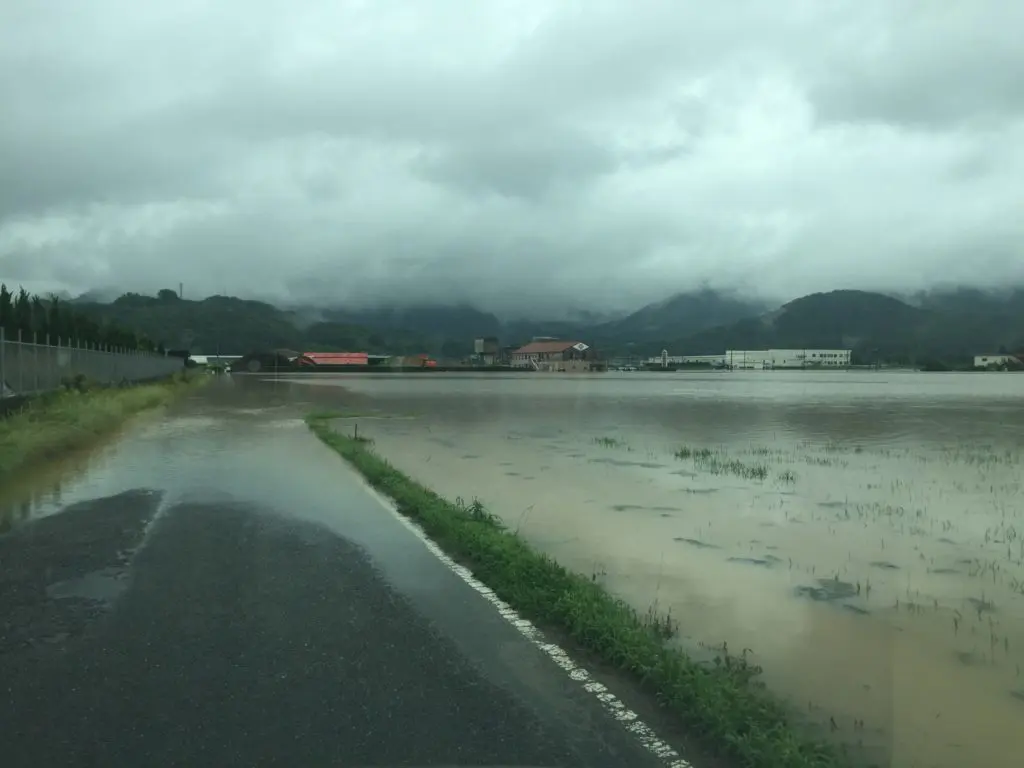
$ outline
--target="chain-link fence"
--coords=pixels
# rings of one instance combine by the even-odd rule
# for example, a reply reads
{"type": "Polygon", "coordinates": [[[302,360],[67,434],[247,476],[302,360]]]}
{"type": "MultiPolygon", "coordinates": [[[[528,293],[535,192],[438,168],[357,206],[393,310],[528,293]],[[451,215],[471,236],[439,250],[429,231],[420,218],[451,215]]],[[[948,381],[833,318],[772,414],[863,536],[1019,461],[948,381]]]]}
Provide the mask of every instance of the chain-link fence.
{"type": "Polygon", "coordinates": [[[103,384],[114,384],[126,381],[139,381],[167,376],[183,368],[184,362],[181,358],[120,348],[81,344],[77,342],[46,337],[23,338],[20,333],[14,338],[9,338],[0,327],[0,397],[17,397],[36,394],[56,389],[64,382],[80,375],[91,381],[103,384]]]}

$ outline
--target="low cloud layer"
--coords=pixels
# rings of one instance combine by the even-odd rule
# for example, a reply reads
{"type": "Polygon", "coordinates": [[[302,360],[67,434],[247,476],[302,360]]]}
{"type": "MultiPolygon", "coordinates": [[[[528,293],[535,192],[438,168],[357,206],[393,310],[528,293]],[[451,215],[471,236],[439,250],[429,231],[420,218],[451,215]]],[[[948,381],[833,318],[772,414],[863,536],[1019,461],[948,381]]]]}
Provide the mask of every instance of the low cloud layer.
{"type": "Polygon", "coordinates": [[[0,9],[0,169],[0,280],[74,290],[110,285],[147,291],[184,282],[189,296],[220,293],[314,302],[469,301],[498,311],[625,308],[707,283],[784,299],[815,290],[845,287],[903,290],[953,283],[996,287],[1024,283],[1024,130],[1024,4],[1007,0],[923,4],[900,0],[697,3],[680,0],[520,0],[179,2],[5,0],[0,9]]]}

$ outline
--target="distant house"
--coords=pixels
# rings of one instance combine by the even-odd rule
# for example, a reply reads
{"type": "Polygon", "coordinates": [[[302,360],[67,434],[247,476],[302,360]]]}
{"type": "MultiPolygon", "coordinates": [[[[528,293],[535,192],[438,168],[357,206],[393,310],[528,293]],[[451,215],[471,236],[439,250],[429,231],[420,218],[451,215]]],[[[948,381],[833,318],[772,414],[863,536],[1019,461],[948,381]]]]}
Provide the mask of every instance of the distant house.
{"type": "Polygon", "coordinates": [[[582,342],[562,340],[537,340],[511,352],[511,367],[519,368],[550,371],[586,371],[595,369],[596,354],[590,346],[582,342]]]}
{"type": "Polygon", "coordinates": [[[1017,366],[1022,364],[1021,356],[1001,353],[993,353],[995,354],[977,355],[974,358],[974,368],[1001,368],[1017,366]]]}

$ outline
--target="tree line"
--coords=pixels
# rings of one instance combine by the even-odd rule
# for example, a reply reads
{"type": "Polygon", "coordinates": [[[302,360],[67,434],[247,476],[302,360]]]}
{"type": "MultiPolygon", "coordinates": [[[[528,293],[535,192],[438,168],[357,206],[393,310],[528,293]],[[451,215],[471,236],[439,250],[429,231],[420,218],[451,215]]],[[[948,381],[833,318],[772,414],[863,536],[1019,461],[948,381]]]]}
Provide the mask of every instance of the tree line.
{"type": "Polygon", "coordinates": [[[99,321],[77,310],[71,305],[52,295],[46,299],[30,294],[22,287],[15,294],[4,284],[0,284],[0,324],[7,340],[17,340],[20,333],[21,341],[42,343],[96,347],[106,347],[163,353],[163,344],[158,344],[148,337],[106,322],[99,321]]]}

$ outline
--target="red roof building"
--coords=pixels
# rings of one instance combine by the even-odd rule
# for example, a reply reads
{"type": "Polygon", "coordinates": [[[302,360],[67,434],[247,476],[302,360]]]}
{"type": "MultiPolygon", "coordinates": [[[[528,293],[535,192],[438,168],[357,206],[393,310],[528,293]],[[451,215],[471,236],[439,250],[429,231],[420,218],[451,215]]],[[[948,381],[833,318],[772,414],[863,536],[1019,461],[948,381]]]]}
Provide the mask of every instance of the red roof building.
{"type": "Polygon", "coordinates": [[[580,368],[581,362],[594,360],[594,351],[589,345],[576,341],[554,340],[543,340],[532,342],[511,352],[511,363],[513,367],[538,369],[543,368],[554,370],[567,370],[571,368],[580,368]]]}

